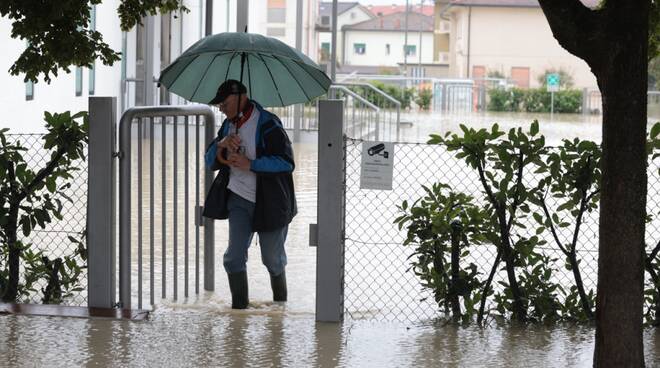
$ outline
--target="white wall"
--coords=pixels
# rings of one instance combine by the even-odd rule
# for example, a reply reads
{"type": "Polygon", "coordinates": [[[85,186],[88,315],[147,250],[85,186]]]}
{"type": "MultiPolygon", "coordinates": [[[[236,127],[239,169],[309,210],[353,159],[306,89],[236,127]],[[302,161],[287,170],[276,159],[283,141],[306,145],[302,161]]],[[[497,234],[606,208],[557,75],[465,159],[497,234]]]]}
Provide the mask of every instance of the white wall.
{"type": "MultiPolygon", "coordinates": [[[[274,37],[292,47],[296,47],[296,30],[297,8],[297,0],[286,0],[286,8],[285,23],[268,23],[267,15],[268,13],[267,0],[249,0],[249,11],[248,32],[268,35],[266,30],[270,27],[284,28],[286,34],[282,37],[274,37]]],[[[302,52],[308,56],[313,60],[317,60],[318,47],[316,40],[315,23],[318,11],[318,0],[303,0],[303,6],[302,29],[303,33],[302,42],[302,52]]]]}
{"type": "MultiPolygon", "coordinates": [[[[11,129],[10,133],[36,133],[45,132],[43,119],[44,111],[58,112],[87,110],[89,74],[88,69],[83,68],[83,92],[81,96],[75,96],[75,67],[71,67],[71,73],[59,72],[59,76],[47,84],[42,79],[34,85],[34,100],[26,101],[25,94],[26,89],[23,81],[24,75],[13,76],[8,73],[9,69],[25,48],[25,42],[10,38],[11,22],[6,18],[0,18],[0,49],[4,51],[0,57],[0,84],[5,90],[0,96],[0,109],[3,113],[0,119],[0,127],[11,129]]],[[[121,32],[119,32],[119,19],[116,15],[117,1],[107,1],[97,7],[97,30],[103,34],[105,42],[116,51],[121,51],[121,32]]],[[[104,66],[97,60],[96,67],[95,96],[119,96],[121,62],[116,62],[112,67],[104,66]]]]}
{"type": "Polygon", "coordinates": [[[468,7],[455,7],[453,11],[453,23],[450,50],[453,54],[451,73],[456,77],[468,77],[474,65],[484,65],[488,71],[501,71],[508,78],[512,67],[530,67],[530,87],[538,87],[537,77],[544,74],[548,68],[563,68],[573,75],[575,87],[597,88],[596,79],[585,62],[562,48],[554,38],[547,22],[540,8],[496,8],[476,7],[472,8],[470,26],[469,67],[468,71],[468,7]]]}
{"type": "MultiPolygon", "coordinates": [[[[400,63],[404,63],[404,49],[405,33],[394,31],[349,31],[345,33],[345,41],[346,65],[379,66],[396,66],[400,63]],[[364,43],[366,46],[365,54],[361,55],[354,52],[353,43],[364,43]],[[386,44],[390,44],[390,55],[386,54],[386,44]]],[[[429,63],[433,62],[433,32],[423,32],[422,37],[421,53],[422,59],[422,63],[429,63]]],[[[420,46],[419,41],[419,32],[408,32],[408,45],[416,45],[416,52],[415,56],[407,56],[407,64],[417,64],[419,61],[420,46]]]]}
{"type": "MultiPolygon", "coordinates": [[[[34,87],[34,99],[26,102],[24,76],[11,76],[7,72],[0,74],[0,84],[6,89],[0,96],[0,109],[3,113],[0,119],[0,128],[9,127],[13,133],[35,133],[44,132],[43,111],[55,112],[87,110],[88,96],[89,70],[83,68],[83,95],[75,96],[75,67],[71,67],[71,74],[60,72],[58,78],[53,78],[50,86],[41,80],[34,87]]],[[[204,33],[204,11],[205,1],[193,0],[185,0],[184,5],[191,11],[172,19],[171,61],[175,60],[181,52],[197,41],[204,33]]],[[[120,0],[107,0],[97,7],[97,30],[103,34],[104,40],[113,49],[120,53],[122,49],[122,34],[116,10],[120,0]]],[[[117,61],[113,66],[105,66],[97,59],[95,77],[95,96],[117,96],[118,108],[121,108],[121,61],[117,61]]],[[[7,18],[0,18],[0,49],[4,51],[0,57],[0,68],[6,72],[25,48],[25,42],[10,38],[11,24],[7,18]]],[[[303,52],[316,60],[317,50],[317,38],[314,28],[317,12],[317,0],[305,1],[303,12],[303,52]]],[[[250,0],[249,32],[266,34],[266,0],[250,0]]],[[[142,78],[136,75],[136,31],[134,29],[126,33],[127,46],[125,56],[127,78],[142,78]]],[[[214,5],[213,32],[218,33],[226,32],[226,0],[215,0],[214,5]]],[[[293,47],[295,43],[296,0],[287,0],[287,36],[284,41],[293,47]]],[[[157,78],[165,65],[160,65],[160,17],[155,18],[154,54],[154,77],[157,78]]],[[[235,31],[236,17],[236,0],[230,0],[230,31],[235,31]]],[[[135,87],[134,83],[128,83],[129,98],[134,101],[135,87]]]]}
{"type": "MultiPolygon", "coordinates": [[[[355,24],[372,19],[371,15],[359,7],[354,7],[337,16],[337,41],[338,45],[336,50],[337,54],[337,60],[341,61],[343,59],[342,40],[342,29],[344,25],[350,25],[355,24]]],[[[330,51],[332,48],[332,41],[331,43],[332,36],[331,32],[319,32],[318,50],[320,51],[322,43],[330,43],[330,51]]],[[[330,19],[330,24],[332,24],[332,19],[330,19]]]]}

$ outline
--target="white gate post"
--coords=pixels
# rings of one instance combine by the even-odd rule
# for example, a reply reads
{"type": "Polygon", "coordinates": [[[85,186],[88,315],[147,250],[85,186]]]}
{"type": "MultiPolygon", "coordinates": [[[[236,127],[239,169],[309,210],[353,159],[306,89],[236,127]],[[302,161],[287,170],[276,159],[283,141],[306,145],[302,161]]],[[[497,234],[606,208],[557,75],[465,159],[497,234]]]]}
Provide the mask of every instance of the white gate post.
{"type": "Polygon", "coordinates": [[[342,237],[343,232],[344,190],[343,184],[344,172],[343,121],[343,100],[318,100],[318,122],[319,126],[318,143],[318,194],[317,213],[318,229],[316,299],[316,321],[339,322],[343,320],[344,304],[344,245],[342,237]]]}
{"type": "Polygon", "coordinates": [[[116,150],[116,97],[89,97],[88,187],[87,214],[88,278],[88,307],[112,308],[116,302],[115,242],[116,222],[116,186],[115,161],[113,154],[116,150]]]}

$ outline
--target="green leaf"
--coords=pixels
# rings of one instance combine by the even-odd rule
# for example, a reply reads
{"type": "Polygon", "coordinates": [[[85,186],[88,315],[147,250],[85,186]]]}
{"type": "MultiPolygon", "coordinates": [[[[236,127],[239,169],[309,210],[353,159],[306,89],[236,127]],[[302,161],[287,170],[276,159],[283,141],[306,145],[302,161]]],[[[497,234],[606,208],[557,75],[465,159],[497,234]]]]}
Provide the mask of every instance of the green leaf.
{"type": "Polygon", "coordinates": [[[651,129],[650,134],[650,138],[653,139],[654,139],[660,135],[660,122],[656,122],[651,129]]]}
{"type": "Polygon", "coordinates": [[[530,134],[531,136],[535,136],[539,131],[539,125],[538,120],[534,120],[534,121],[531,125],[530,130],[530,134]]]}

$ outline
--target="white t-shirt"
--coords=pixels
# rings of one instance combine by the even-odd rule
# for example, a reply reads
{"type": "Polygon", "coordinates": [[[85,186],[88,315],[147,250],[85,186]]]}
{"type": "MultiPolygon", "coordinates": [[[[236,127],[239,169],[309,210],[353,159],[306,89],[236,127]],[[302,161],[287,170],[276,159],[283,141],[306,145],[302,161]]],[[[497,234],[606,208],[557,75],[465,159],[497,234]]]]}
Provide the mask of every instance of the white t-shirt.
{"type": "MultiPolygon", "coordinates": [[[[251,202],[256,202],[256,181],[257,177],[255,173],[249,170],[242,170],[234,167],[230,167],[230,176],[228,185],[228,189],[245,199],[251,202]]],[[[256,131],[260,113],[256,107],[254,107],[251,114],[250,118],[242,125],[238,131],[241,141],[240,151],[244,153],[249,160],[254,160],[256,157],[256,131]]],[[[236,127],[234,123],[230,123],[230,134],[236,134],[236,127]]]]}

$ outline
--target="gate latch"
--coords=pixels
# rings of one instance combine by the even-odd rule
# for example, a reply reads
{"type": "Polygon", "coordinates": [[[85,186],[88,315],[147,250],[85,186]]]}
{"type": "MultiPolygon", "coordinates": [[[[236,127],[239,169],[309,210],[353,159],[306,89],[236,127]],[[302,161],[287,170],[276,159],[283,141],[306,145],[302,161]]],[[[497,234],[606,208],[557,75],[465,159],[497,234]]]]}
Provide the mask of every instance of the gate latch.
{"type": "Polygon", "coordinates": [[[318,245],[318,224],[309,224],[309,246],[312,247],[317,247],[318,245]]]}

